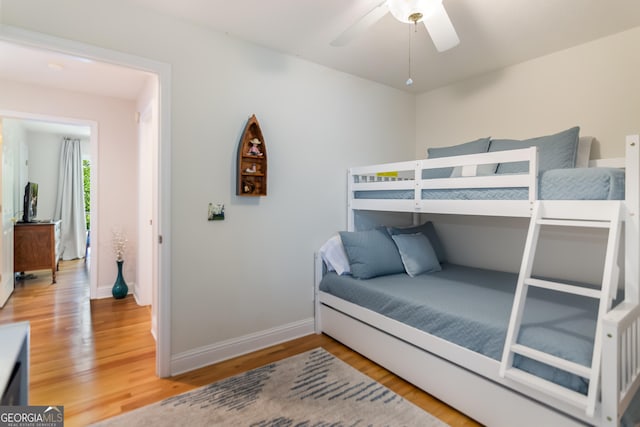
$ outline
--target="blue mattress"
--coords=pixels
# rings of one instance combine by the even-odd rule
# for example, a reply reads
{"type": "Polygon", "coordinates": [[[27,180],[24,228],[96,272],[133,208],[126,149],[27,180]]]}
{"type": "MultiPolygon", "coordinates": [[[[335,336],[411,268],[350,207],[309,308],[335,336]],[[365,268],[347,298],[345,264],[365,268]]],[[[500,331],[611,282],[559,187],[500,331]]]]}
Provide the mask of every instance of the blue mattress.
{"type": "MultiPolygon", "coordinates": [[[[517,280],[517,274],[500,272],[443,263],[442,271],[412,278],[404,273],[365,280],[328,273],[319,285],[321,290],[389,317],[489,357],[497,360],[501,358],[517,280]]],[[[531,288],[525,309],[523,324],[518,342],[586,366],[590,365],[593,348],[593,337],[596,325],[597,301],[589,298],[557,293],[537,288],[531,288]]],[[[514,362],[516,367],[584,394],[587,394],[588,380],[516,355],[514,362]]]]}
{"type": "MultiPolygon", "coordinates": [[[[538,198],[542,200],[624,200],[625,175],[623,170],[614,168],[576,168],[574,169],[556,169],[543,172],[539,179],[538,198]]],[[[430,200],[524,200],[528,199],[528,188],[493,188],[489,189],[458,189],[422,190],[422,198],[430,200]]],[[[379,191],[363,191],[355,192],[355,199],[414,199],[414,190],[381,190],[379,191]]]]}

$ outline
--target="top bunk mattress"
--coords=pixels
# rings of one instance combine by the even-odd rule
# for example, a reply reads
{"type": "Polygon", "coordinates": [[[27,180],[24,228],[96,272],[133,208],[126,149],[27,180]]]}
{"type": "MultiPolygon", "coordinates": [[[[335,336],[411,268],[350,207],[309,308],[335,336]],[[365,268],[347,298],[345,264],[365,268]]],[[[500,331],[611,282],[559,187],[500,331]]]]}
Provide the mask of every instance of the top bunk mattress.
{"type": "MultiPolygon", "coordinates": [[[[538,190],[538,198],[542,200],[624,200],[625,177],[624,170],[615,168],[596,167],[598,168],[573,168],[548,170],[540,174],[538,190]]],[[[528,200],[528,188],[474,188],[472,189],[434,189],[422,190],[422,199],[431,200],[528,200]]],[[[414,199],[414,190],[374,190],[372,191],[356,191],[354,197],[358,199],[414,199]]]]}
{"type": "MultiPolygon", "coordinates": [[[[441,272],[420,275],[413,278],[404,273],[361,280],[348,276],[339,276],[333,272],[326,275],[320,283],[320,290],[384,315],[494,359],[501,359],[517,281],[517,274],[494,271],[443,263],[441,272]]],[[[518,342],[586,366],[591,363],[597,312],[597,301],[589,298],[557,293],[539,288],[530,288],[518,342]]],[[[584,394],[588,387],[588,380],[517,355],[513,361],[516,367],[584,394]]]]}

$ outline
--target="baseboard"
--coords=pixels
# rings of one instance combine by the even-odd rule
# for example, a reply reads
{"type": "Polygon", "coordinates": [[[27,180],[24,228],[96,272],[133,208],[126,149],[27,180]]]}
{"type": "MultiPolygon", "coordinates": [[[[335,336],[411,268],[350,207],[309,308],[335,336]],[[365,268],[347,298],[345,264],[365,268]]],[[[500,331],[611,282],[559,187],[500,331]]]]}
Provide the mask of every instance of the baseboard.
{"type": "Polygon", "coordinates": [[[151,306],[151,303],[145,303],[147,304],[142,303],[142,299],[138,294],[137,290],[138,290],[137,286],[133,285],[132,288],[133,288],[133,292],[132,292],[130,288],[129,294],[133,293],[133,295],[136,302],[138,306],[151,306]]]}
{"type": "MultiPolygon", "coordinates": [[[[97,291],[95,299],[98,299],[113,298],[112,293],[112,287],[110,286],[98,286],[97,291]]],[[[128,284],[129,289],[128,291],[128,295],[133,294],[134,294],[134,298],[135,296],[134,292],[135,288],[135,283],[130,283],[132,284],[128,284]]],[[[136,301],[137,303],[137,299],[136,297],[136,301]]]]}
{"type": "Polygon", "coordinates": [[[187,351],[172,356],[171,365],[171,375],[175,375],[216,363],[274,345],[314,333],[314,320],[311,318],[256,333],[187,351]]]}

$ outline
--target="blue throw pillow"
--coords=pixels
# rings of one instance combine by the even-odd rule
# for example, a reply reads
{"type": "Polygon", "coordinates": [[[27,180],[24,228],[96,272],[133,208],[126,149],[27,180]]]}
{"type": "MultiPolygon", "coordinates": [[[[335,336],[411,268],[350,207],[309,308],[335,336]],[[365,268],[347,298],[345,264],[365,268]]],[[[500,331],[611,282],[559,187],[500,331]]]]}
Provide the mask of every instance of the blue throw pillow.
{"type": "MultiPolygon", "coordinates": [[[[490,142],[490,137],[482,138],[466,143],[448,147],[442,147],[428,148],[427,152],[430,159],[435,158],[448,157],[462,155],[484,153],[488,151],[490,142]]],[[[423,179],[446,178],[450,177],[453,171],[452,167],[447,168],[429,169],[423,171],[422,177],[423,179]]],[[[481,165],[478,169],[478,175],[481,175],[484,169],[481,165]]]]}
{"type": "MultiPolygon", "coordinates": [[[[519,149],[535,146],[539,148],[538,161],[538,166],[539,172],[555,169],[570,168],[575,167],[577,154],[579,134],[579,127],[574,127],[553,135],[544,136],[525,140],[498,139],[492,140],[489,148],[489,152],[501,151],[519,149]]],[[[500,174],[513,173],[524,173],[528,172],[528,162],[499,163],[496,173],[500,174]]]]}
{"type": "Polygon", "coordinates": [[[392,227],[388,228],[389,234],[393,235],[422,233],[426,236],[434,250],[440,263],[448,262],[447,261],[446,253],[442,244],[431,221],[428,221],[423,224],[417,226],[402,228],[392,227]]]}
{"type": "Polygon", "coordinates": [[[399,273],[403,273],[405,270],[397,248],[393,240],[384,227],[380,227],[367,231],[349,232],[339,232],[349,262],[352,276],[359,279],[368,279],[373,277],[399,273]]]}
{"type": "Polygon", "coordinates": [[[441,267],[434,249],[425,235],[420,232],[415,234],[403,234],[393,235],[392,237],[398,249],[407,274],[412,277],[425,273],[441,271],[441,267]]]}

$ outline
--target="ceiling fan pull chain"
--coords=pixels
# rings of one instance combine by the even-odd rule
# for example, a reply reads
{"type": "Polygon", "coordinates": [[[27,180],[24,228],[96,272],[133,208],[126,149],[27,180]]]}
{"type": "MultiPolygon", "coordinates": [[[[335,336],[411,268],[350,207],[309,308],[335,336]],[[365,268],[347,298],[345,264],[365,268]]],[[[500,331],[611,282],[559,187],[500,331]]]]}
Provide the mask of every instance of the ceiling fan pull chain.
{"type": "Polygon", "coordinates": [[[412,50],[413,32],[417,32],[417,22],[415,22],[415,27],[414,31],[411,30],[411,26],[409,26],[410,30],[409,41],[408,67],[408,74],[409,76],[406,82],[406,86],[411,86],[413,84],[412,73],[412,67],[411,56],[412,50]]]}

